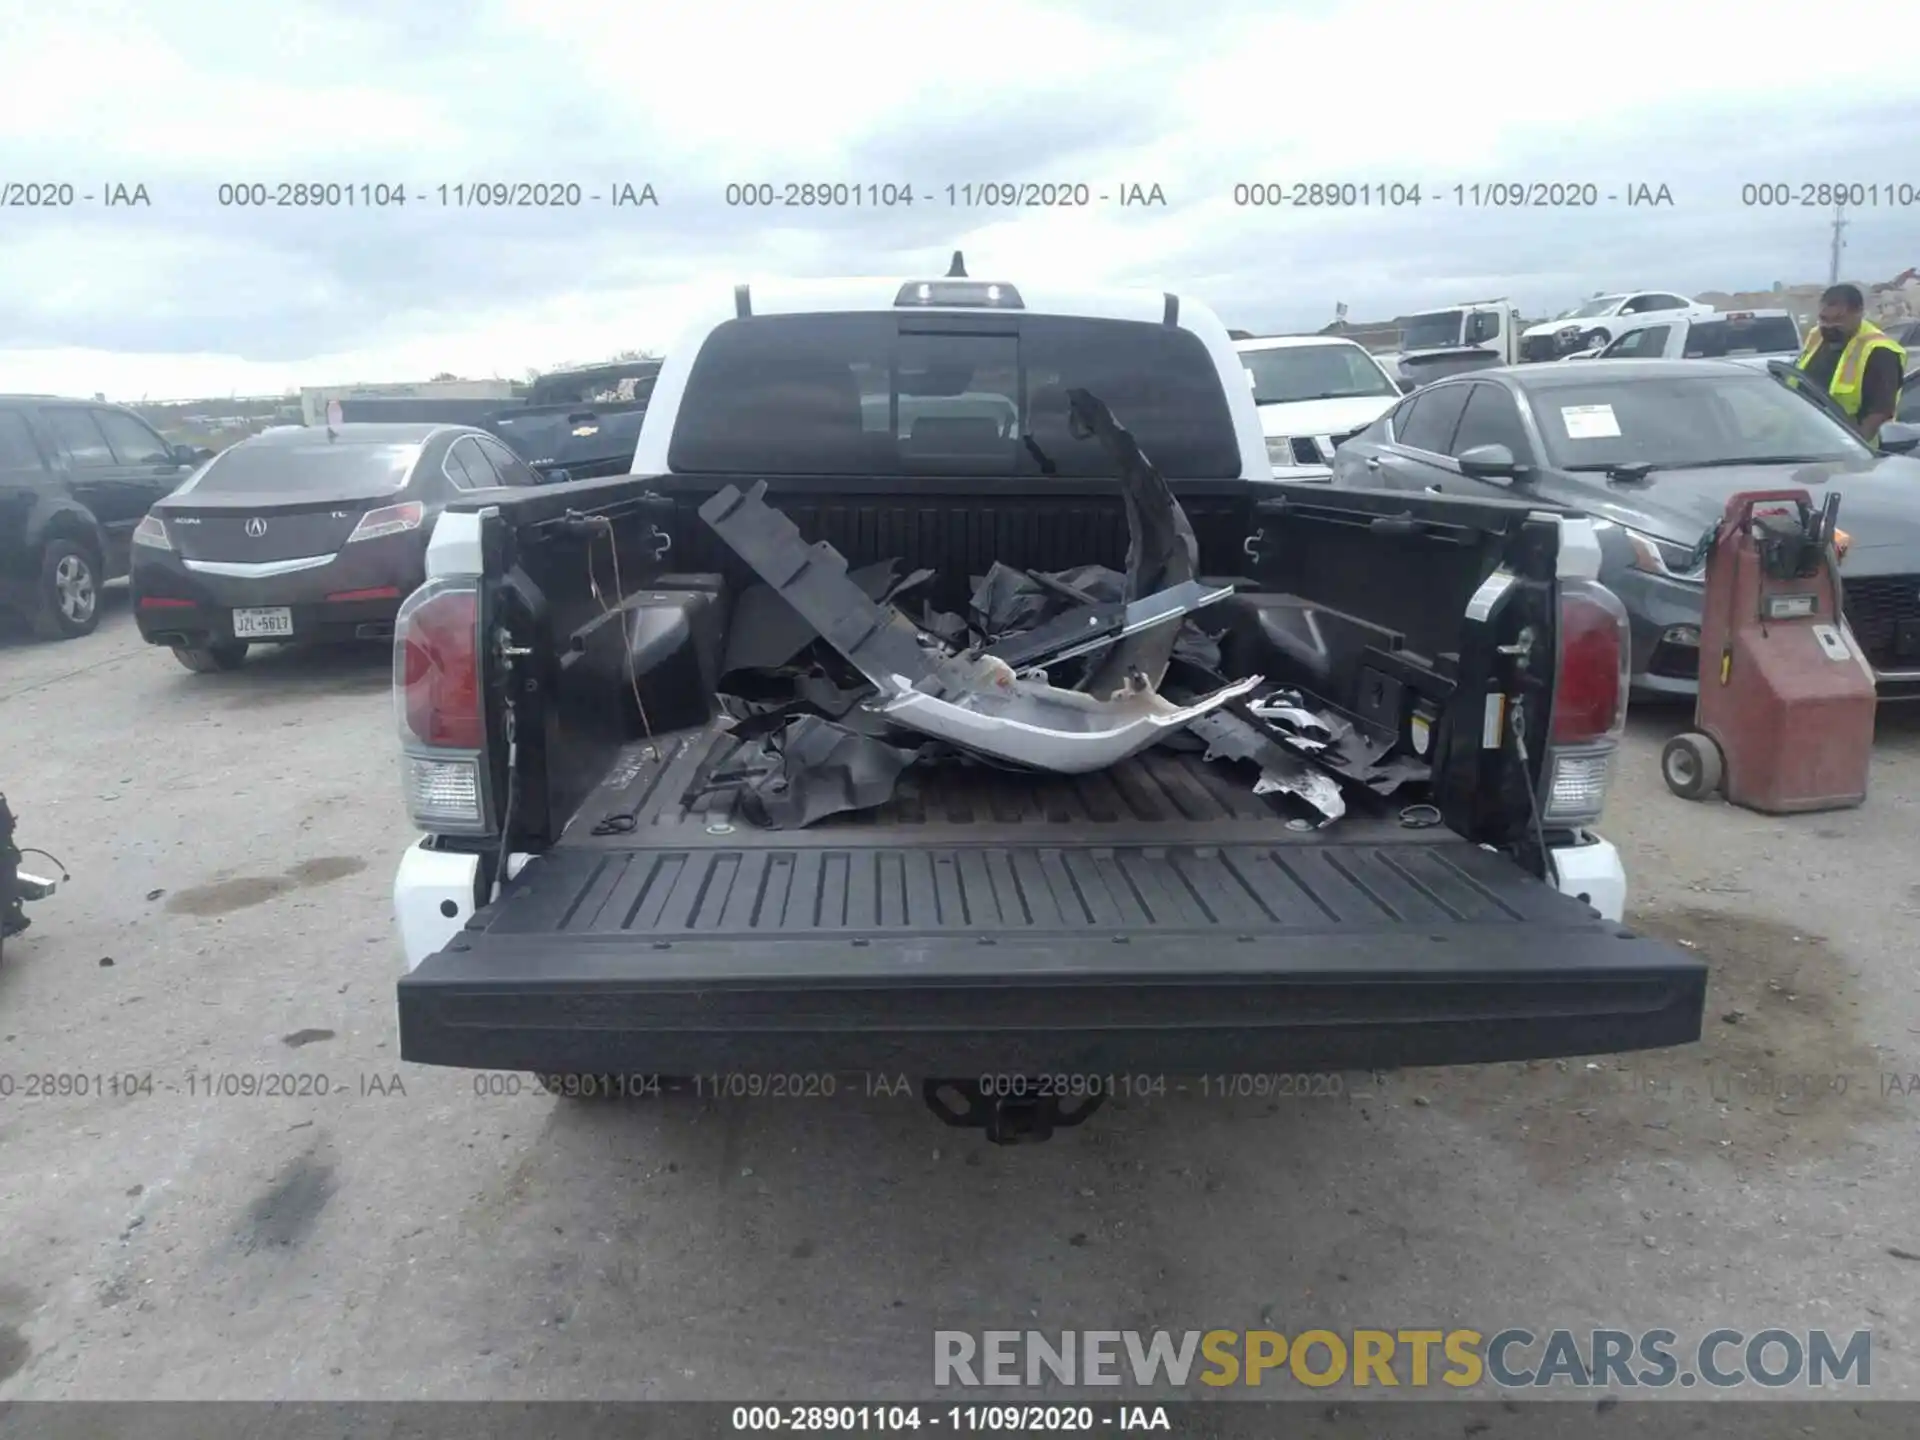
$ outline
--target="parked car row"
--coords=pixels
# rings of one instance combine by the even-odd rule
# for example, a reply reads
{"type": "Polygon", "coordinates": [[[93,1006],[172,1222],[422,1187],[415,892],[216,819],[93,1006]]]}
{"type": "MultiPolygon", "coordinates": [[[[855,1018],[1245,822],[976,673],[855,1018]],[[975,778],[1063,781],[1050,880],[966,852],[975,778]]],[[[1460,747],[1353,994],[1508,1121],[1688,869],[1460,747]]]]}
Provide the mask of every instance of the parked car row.
{"type": "MultiPolygon", "coordinates": [[[[1856,545],[1847,566],[1848,615],[1888,694],[1920,693],[1920,462],[1909,456],[1920,419],[1920,367],[1909,373],[1899,413],[1877,453],[1860,443],[1828,401],[1790,378],[1801,332],[1787,310],[1714,313],[1661,291],[1596,300],[1571,318],[1629,327],[1588,358],[1541,366],[1500,363],[1518,339],[1513,307],[1501,300],[1465,303],[1409,321],[1398,368],[1342,336],[1246,337],[1234,343],[1258,412],[1272,479],[1440,493],[1529,494],[1596,515],[1607,538],[1608,582],[1634,613],[1633,685],[1642,693],[1686,694],[1695,684],[1702,575],[1695,543],[1733,490],[1791,482],[1839,489],[1856,545]]],[[[568,480],[566,469],[543,474],[490,431],[464,424],[348,424],[270,429],[220,453],[171,445],[129,408],[43,396],[0,397],[0,599],[49,639],[85,635],[97,625],[100,586],[129,574],[138,630],[196,672],[238,667],[253,643],[388,637],[403,599],[423,581],[426,541],[443,506],[464,491],[568,480]]],[[[1002,439],[1013,438],[1019,415],[979,410],[1002,439]]],[[[961,395],[940,401],[947,407],[996,399],[961,395]]]]}
{"type": "Polygon", "coordinates": [[[127,407],[41,396],[0,396],[0,603],[49,640],[79,637],[97,628],[102,585],[128,576],[139,632],[196,671],[231,669],[254,642],[387,637],[401,602],[424,579],[424,548],[435,518],[451,497],[469,490],[536,485],[568,474],[540,475],[495,435],[468,425],[347,423],[334,428],[281,427],[267,430],[218,453],[173,445],[127,407]]]}
{"type": "Polygon", "coordinates": [[[1853,539],[1844,567],[1846,614],[1886,698],[1920,697],[1920,467],[1913,434],[1883,434],[1879,452],[1861,441],[1832,402],[1776,357],[1770,366],[1734,358],[1644,360],[1625,366],[1605,359],[1486,370],[1420,387],[1335,451],[1331,467],[1334,486],[1475,497],[1526,496],[1584,511],[1597,520],[1604,552],[1601,580],[1626,603],[1632,623],[1632,686],[1640,694],[1690,695],[1697,685],[1705,536],[1735,491],[1791,486],[1842,494],[1841,519],[1853,539]]]}

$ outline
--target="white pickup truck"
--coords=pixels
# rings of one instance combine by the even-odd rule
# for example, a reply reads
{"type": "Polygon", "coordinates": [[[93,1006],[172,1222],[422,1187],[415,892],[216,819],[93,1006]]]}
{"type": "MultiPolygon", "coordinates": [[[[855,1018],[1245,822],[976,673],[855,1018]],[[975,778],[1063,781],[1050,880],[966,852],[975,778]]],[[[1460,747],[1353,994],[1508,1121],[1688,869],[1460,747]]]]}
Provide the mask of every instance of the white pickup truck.
{"type": "MultiPolygon", "coordinates": [[[[659,1077],[701,1077],[709,1094],[832,1094],[835,1075],[917,1076],[938,1118],[1003,1140],[1042,1138],[1065,1119],[1046,1084],[992,1078],[1077,1076],[1072,1095],[1098,1102],[1120,1078],[1461,1064],[1683,1045],[1699,1038],[1707,972],[1697,956],[1621,927],[1624,882],[1617,851],[1594,833],[1625,714],[1625,610],[1596,580],[1601,552],[1590,520],[1527,500],[1347,491],[1275,482],[1243,362],[1206,306],[1158,292],[1075,293],[950,277],[737,288],[668,354],[629,475],[461,495],[437,521],[424,585],[395,622],[397,713],[408,810],[426,836],[405,853],[393,892],[407,970],[398,985],[400,1055],[412,1063],[532,1072],[559,1096],[651,1094],[659,1077]],[[934,609],[965,607],[983,571],[1127,565],[1143,472],[1183,517],[1191,568],[1216,588],[1221,673],[1290,685],[1423,771],[1417,805],[1356,790],[1343,818],[1320,829],[1198,746],[1151,748],[1084,774],[918,755],[878,809],[769,830],[715,776],[738,740],[719,700],[737,622],[771,586],[868,682],[846,714],[871,728],[942,705],[991,719],[1007,698],[950,685],[951,667],[908,683],[946,644],[906,612],[851,593],[846,569],[900,561],[934,609]],[[1075,425],[1092,395],[1124,430],[1075,425]]],[[[861,782],[848,768],[820,771],[821,786],[861,782]]]]}
{"type": "Polygon", "coordinates": [[[1793,314],[1784,308],[1673,317],[1632,330],[1595,352],[1596,359],[1726,359],[1763,368],[1771,360],[1795,360],[1805,339],[1793,314]]]}
{"type": "Polygon", "coordinates": [[[1520,359],[1520,319],[1518,309],[1504,298],[1459,303],[1404,318],[1394,378],[1407,392],[1439,379],[1475,370],[1515,364],[1520,359]]]}

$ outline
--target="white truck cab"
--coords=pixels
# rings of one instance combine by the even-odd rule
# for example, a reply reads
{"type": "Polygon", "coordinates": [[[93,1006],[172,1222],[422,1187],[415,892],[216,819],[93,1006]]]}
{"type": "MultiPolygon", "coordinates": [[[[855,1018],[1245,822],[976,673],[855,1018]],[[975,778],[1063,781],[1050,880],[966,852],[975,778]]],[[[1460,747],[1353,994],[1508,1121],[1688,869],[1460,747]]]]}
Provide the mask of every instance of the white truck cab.
{"type": "MultiPolygon", "coordinates": [[[[692,367],[715,330],[734,320],[766,316],[920,314],[950,335],[977,317],[983,337],[1009,322],[999,317],[1035,316],[1145,323],[1188,337],[1182,346],[1202,350],[1220,382],[1233,426],[1242,478],[1266,482],[1273,475],[1261,422],[1241,360],[1224,324],[1206,304],[1187,297],[1140,289],[1082,289],[950,275],[933,280],[874,277],[756,282],[713,297],[675,340],[664,359],[638,439],[631,474],[669,474],[671,442],[692,367]]],[[[1032,420],[1007,403],[1003,392],[942,394],[937,383],[910,401],[902,397],[899,440],[910,441],[915,423],[992,419],[1002,428],[1032,420]]],[[[895,420],[862,397],[862,426],[883,432],[895,420]]],[[[1122,397],[1109,397],[1122,424],[1128,422],[1122,397]]]]}
{"type": "Polygon", "coordinates": [[[1795,360],[1804,340],[1794,313],[1783,308],[1664,318],[1625,333],[1595,353],[1598,359],[1726,359],[1764,369],[1771,360],[1795,360]]]}
{"type": "Polygon", "coordinates": [[[1396,379],[1406,391],[1433,381],[1469,371],[1518,363],[1519,311],[1505,297],[1459,303],[1408,316],[1403,321],[1396,379]]]}

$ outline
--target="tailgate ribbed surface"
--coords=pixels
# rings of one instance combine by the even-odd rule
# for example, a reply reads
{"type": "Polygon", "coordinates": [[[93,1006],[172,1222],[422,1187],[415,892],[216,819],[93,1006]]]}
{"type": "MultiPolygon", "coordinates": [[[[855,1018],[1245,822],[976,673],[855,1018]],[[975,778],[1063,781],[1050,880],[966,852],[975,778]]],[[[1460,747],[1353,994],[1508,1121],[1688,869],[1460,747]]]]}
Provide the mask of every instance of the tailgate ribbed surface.
{"type": "Polygon", "coordinates": [[[557,851],[527,869],[499,907],[493,934],[783,939],[829,932],[868,934],[1086,935],[1098,931],[1137,937],[1171,934],[1226,938],[1262,934],[1496,925],[1589,920],[1581,908],[1524,875],[1505,860],[1459,840],[1361,845],[1320,842],[1264,846],[1153,846],[1086,843],[705,848],[557,851]]]}
{"type": "Polygon", "coordinates": [[[886,806],[832,818],[802,831],[764,831],[740,816],[724,792],[686,805],[687,788],[715,737],[708,731],[679,734],[624,758],[557,847],[531,864],[471,926],[495,935],[777,940],[843,936],[1115,937],[1193,936],[1199,946],[1217,938],[1470,927],[1593,923],[1591,913],[1501,858],[1440,829],[1413,830],[1356,812],[1326,830],[1289,830],[1284,797],[1253,795],[1243,767],[1206,762],[1196,754],[1155,749],[1103,772],[1068,778],[945,765],[911,768],[886,806]],[[614,814],[633,822],[622,834],[594,837],[595,822],[614,814]]]}

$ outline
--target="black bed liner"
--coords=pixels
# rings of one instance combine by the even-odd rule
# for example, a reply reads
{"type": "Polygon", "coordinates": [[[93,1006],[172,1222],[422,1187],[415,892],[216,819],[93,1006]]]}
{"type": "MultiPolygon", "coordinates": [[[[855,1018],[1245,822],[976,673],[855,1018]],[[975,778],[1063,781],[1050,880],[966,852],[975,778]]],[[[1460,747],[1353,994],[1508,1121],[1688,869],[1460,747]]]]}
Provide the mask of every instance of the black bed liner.
{"type": "Polygon", "coordinates": [[[895,1069],[938,1075],[1072,1071],[1384,1067],[1606,1052],[1683,1043],[1698,1037],[1706,970],[1692,955],[1612,924],[1493,853],[1449,833],[1358,816],[1327,831],[1292,831],[1278,806],[1197,757],[1157,751],[1100,775],[1042,780],[978,770],[928,769],[881,809],[797,832],[754,830],[719,800],[688,808],[680,798],[711,737],[701,733],[633,750],[557,848],[534,861],[442,951],[400,982],[402,1055],[417,1062],[552,1071],[660,1072],[895,1069]],[[608,815],[633,817],[625,834],[591,834],[608,815]]]}

